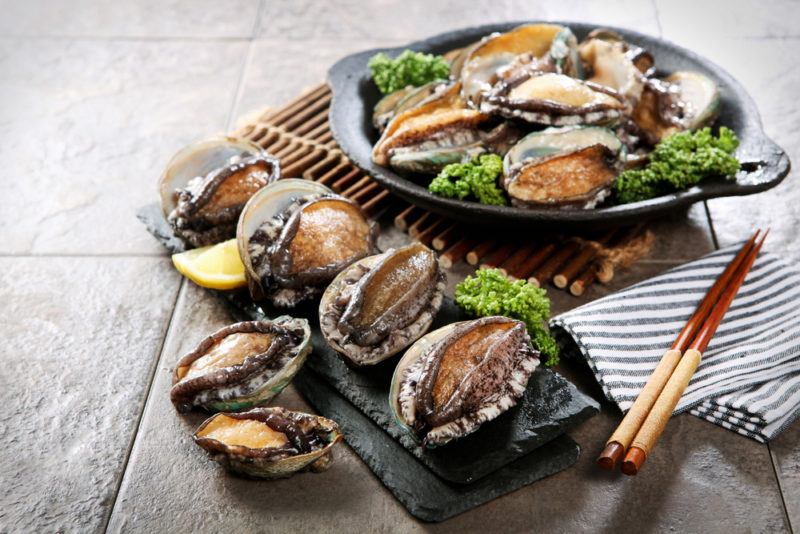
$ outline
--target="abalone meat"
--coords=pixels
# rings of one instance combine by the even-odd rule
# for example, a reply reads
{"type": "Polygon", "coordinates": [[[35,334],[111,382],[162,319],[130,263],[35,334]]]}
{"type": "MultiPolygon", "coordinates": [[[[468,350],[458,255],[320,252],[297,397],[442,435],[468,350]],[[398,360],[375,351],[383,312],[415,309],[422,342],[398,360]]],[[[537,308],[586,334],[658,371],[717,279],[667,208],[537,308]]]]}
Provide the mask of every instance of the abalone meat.
{"type": "Polygon", "coordinates": [[[471,433],[482,424],[495,418],[515,405],[524,392],[529,378],[539,363],[539,354],[532,346],[524,323],[505,317],[496,316],[452,324],[425,335],[409,348],[395,369],[390,390],[390,404],[398,422],[428,447],[438,446],[471,433]]]}
{"type": "Polygon", "coordinates": [[[607,197],[612,183],[620,170],[624,146],[610,129],[598,127],[562,127],[547,129],[529,134],[508,151],[504,160],[504,176],[501,183],[515,206],[536,206],[592,208],[607,197]]]}
{"type": "Polygon", "coordinates": [[[245,204],[254,193],[280,177],[279,161],[248,141],[231,138],[218,138],[188,146],[174,157],[161,179],[160,190],[164,214],[178,235],[191,245],[197,247],[213,244],[235,237],[237,220],[245,204]]]}
{"type": "Polygon", "coordinates": [[[324,293],[319,308],[320,328],[328,344],[341,354],[346,362],[356,366],[371,365],[386,359],[407,347],[427,331],[442,301],[446,280],[435,253],[423,244],[415,243],[357,261],[338,275],[324,293]]]}
{"type": "Polygon", "coordinates": [[[213,411],[232,411],[245,409],[268,402],[288,384],[303,364],[311,349],[309,323],[304,319],[296,319],[285,316],[271,321],[250,321],[237,323],[221,329],[202,340],[198,346],[179,360],[174,371],[170,397],[177,410],[184,413],[195,407],[213,411]]]}
{"type": "Polygon", "coordinates": [[[322,417],[288,410],[277,407],[251,409],[245,412],[216,414],[204,422],[193,435],[195,442],[209,453],[210,457],[228,470],[251,477],[270,479],[287,477],[299,471],[308,470],[319,472],[328,469],[332,460],[331,449],[343,437],[336,422],[322,417]]]}
{"type": "Polygon", "coordinates": [[[357,204],[334,193],[324,186],[304,180],[282,180],[263,189],[250,200],[241,215],[237,232],[239,252],[245,267],[251,294],[256,301],[267,299],[276,307],[293,307],[303,300],[319,295],[337,274],[355,261],[372,254],[376,251],[377,226],[369,220],[357,204]]]}
{"type": "Polygon", "coordinates": [[[624,107],[621,96],[612,89],[595,83],[582,81],[563,74],[551,73],[523,73],[522,75],[497,83],[482,102],[480,108],[484,113],[498,114],[508,118],[522,120],[532,124],[560,126],[575,125],[603,125],[614,124],[621,118],[624,107]]]}

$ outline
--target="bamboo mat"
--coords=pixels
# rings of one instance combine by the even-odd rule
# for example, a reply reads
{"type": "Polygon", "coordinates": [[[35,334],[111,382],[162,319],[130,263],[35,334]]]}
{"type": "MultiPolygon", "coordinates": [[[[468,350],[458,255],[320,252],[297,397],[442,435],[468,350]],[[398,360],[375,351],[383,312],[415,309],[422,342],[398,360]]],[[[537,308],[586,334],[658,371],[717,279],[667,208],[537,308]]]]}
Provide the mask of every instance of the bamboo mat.
{"type": "Polygon", "coordinates": [[[328,124],[328,110],[332,97],[330,88],[324,83],[306,91],[282,107],[268,109],[240,128],[236,135],[251,140],[280,160],[283,177],[300,177],[321,183],[362,206],[368,216],[375,218],[384,217],[410,236],[439,252],[442,265],[447,269],[462,261],[474,267],[497,267],[513,278],[524,279],[541,286],[549,283],[578,297],[594,282],[607,283],[612,279],[617,269],[627,266],[648,253],[653,240],[653,233],[641,225],[597,234],[575,235],[537,235],[535,241],[518,238],[501,239],[478,228],[473,228],[415,206],[392,195],[370,176],[351,163],[338,148],[328,124]]]}

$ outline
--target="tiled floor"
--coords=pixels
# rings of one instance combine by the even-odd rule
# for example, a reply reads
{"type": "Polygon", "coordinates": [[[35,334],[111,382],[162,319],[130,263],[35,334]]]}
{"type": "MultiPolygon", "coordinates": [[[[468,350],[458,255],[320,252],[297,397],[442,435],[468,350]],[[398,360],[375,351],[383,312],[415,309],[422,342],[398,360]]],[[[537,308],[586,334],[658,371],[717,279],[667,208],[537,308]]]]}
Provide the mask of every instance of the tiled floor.
{"type": "MultiPolygon", "coordinates": [[[[198,419],[177,417],[168,401],[169,371],[177,357],[210,331],[231,320],[218,301],[178,277],[162,249],[135,220],[134,209],[156,198],[155,181],[171,154],[187,142],[230,129],[246,112],[280,102],[320,79],[333,61],[350,51],[405,42],[449,29],[501,20],[562,19],[625,26],[671,39],[715,60],[742,81],[757,102],[767,132],[800,162],[800,119],[795,94],[800,83],[798,4],[787,0],[768,2],[576,1],[537,3],[508,0],[475,2],[398,0],[366,2],[144,0],[110,3],[93,0],[0,0],[0,160],[4,161],[0,202],[0,328],[4,341],[0,350],[0,436],[5,437],[0,458],[0,532],[13,531],[387,531],[469,531],[489,526],[500,531],[687,531],[719,532],[788,531],[800,524],[800,422],[766,447],[689,416],[674,418],[643,476],[631,479],[599,472],[592,465],[592,455],[620,417],[611,407],[572,433],[585,451],[576,467],[439,525],[424,525],[407,514],[351,450],[341,445],[331,472],[262,484],[226,476],[190,442],[189,432],[198,419]]],[[[582,301],[553,291],[555,311],[562,311],[741,238],[755,224],[772,226],[769,248],[799,260],[800,188],[792,176],[779,189],[754,197],[711,201],[657,223],[658,243],[650,258],[618,276],[609,287],[594,287],[582,301]]],[[[282,406],[310,409],[291,388],[276,399],[282,406]]],[[[563,370],[588,388],[592,385],[580,368],[563,370]]]]}

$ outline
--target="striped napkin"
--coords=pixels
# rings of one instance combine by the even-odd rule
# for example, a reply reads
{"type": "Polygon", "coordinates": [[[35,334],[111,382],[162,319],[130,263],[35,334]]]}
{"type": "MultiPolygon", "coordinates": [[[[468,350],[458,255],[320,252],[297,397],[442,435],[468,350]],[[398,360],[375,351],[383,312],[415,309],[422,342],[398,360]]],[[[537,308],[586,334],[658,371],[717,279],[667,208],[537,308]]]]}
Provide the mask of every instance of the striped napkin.
{"type": "MultiPolygon", "coordinates": [[[[692,414],[761,442],[768,441],[789,425],[800,413],[800,272],[773,254],[761,252],[706,351],[694,376],[676,408],[676,413],[688,410],[692,414]]],[[[739,244],[721,250],[553,318],[550,327],[563,345],[570,336],[587,360],[606,396],[624,411],[629,409],[659,361],[717,277],[741,248],[739,244]]]]}

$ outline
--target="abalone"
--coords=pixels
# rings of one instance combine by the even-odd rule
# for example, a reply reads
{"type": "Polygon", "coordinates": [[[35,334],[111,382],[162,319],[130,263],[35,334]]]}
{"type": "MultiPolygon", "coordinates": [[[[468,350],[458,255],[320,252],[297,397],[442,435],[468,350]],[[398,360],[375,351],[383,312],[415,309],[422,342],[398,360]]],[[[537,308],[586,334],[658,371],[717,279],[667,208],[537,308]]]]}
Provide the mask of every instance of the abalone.
{"type": "Polygon", "coordinates": [[[211,458],[230,471],[252,477],[270,479],[287,477],[299,471],[308,470],[319,472],[328,469],[332,461],[331,452],[333,446],[343,438],[338,424],[330,419],[276,407],[255,408],[246,412],[216,414],[204,422],[193,435],[195,442],[210,454],[211,458]]]}
{"type": "Polygon", "coordinates": [[[178,235],[191,245],[197,247],[213,244],[235,237],[237,220],[245,204],[254,193],[280,177],[279,161],[248,141],[231,138],[218,138],[188,146],[176,155],[161,178],[160,189],[164,214],[178,235]]]}
{"type": "Polygon", "coordinates": [[[337,274],[355,261],[374,253],[378,227],[369,220],[357,204],[317,184],[316,192],[304,193],[312,188],[302,184],[305,180],[297,180],[300,184],[284,183],[277,189],[265,188],[252,198],[242,213],[237,231],[239,252],[245,266],[251,295],[256,300],[268,300],[275,306],[292,307],[304,300],[319,295],[337,274]]]}
{"type": "Polygon", "coordinates": [[[562,127],[547,129],[529,134],[508,151],[504,160],[504,175],[501,184],[507,192],[514,205],[523,206],[592,208],[604,200],[610,193],[610,187],[620,170],[624,147],[622,143],[610,129],[598,127],[562,127]]]}
{"type": "Polygon", "coordinates": [[[498,82],[481,103],[480,110],[485,113],[498,114],[508,118],[521,120],[536,125],[566,126],[571,125],[609,125],[618,122],[624,109],[622,97],[612,89],[595,83],[582,81],[563,74],[551,73],[530,73],[526,72],[507,81],[498,82]]]}
{"type": "Polygon", "coordinates": [[[320,328],[328,344],[341,354],[347,363],[357,366],[376,364],[404,349],[427,331],[441,305],[446,282],[445,275],[434,252],[419,242],[357,261],[338,275],[323,294],[319,308],[320,328]]]}
{"type": "Polygon", "coordinates": [[[495,418],[515,405],[524,392],[529,378],[539,363],[539,354],[532,346],[524,323],[505,317],[495,316],[452,324],[427,334],[410,347],[396,367],[390,391],[390,405],[398,422],[427,447],[439,446],[473,432],[482,424],[495,418]]]}
{"type": "Polygon", "coordinates": [[[302,366],[311,350],[309,323],[305,320],[285,316],[271,321],[245,321],[225,327],[202,340],[197,347],[178,361],[173,376],[173,386],[170,392],[171,400],[179,412],[186,412],[196,407],[212,411],[229,411],[242,410],[268,402],[286,386],[302,366]]]}

